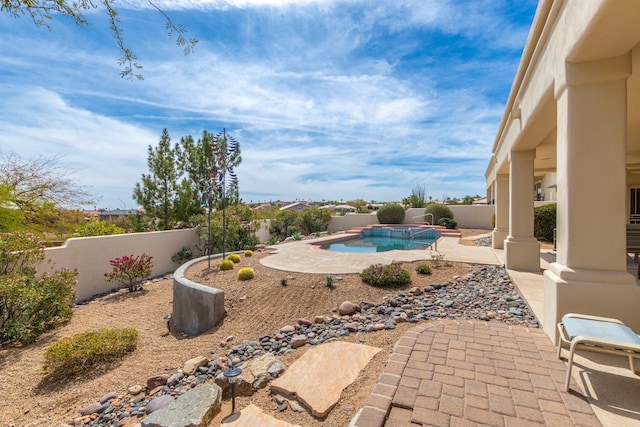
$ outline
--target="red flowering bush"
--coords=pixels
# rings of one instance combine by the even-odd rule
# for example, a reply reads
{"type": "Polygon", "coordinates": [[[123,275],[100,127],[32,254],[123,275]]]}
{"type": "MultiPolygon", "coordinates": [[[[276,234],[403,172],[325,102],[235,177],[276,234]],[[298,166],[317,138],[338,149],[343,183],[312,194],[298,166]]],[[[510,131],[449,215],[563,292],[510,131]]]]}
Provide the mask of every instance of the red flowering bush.
{"type": "Polygon", "coordinates": [[[388,265],[376,264],[370,266],[364,270],[360,275],[363,282],[373,286],[378,286],[382,287],[389,286],[402,286],[410,283],[411,279],[410,274],[397,263],[392,263],[388,265]]]}
{"type": "Polygon", "coordinates": [[[141,284],[143,279],[151,275],[153,267],[152,257],[144,253],[142,255],[136,256],[132,255],[119,257],[109,261],[113,270],[109,273],[103,273],[107,281],[117,283],[122,287],[126,286],[130,292],[142,289],[141,284]]]}

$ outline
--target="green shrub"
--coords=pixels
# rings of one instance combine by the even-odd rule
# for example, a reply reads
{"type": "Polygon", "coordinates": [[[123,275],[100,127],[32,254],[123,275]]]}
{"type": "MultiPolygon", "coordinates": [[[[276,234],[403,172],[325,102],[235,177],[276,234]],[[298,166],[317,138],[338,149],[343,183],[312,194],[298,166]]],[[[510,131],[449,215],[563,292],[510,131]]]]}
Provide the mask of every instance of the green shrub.
{"type": "Polygon", "coordinates": [[[453,219],[454,215],[450,208],[446,205],[437,203],[429,203],[425,209],[425,219],[427,220],[431,219],[431,216],[426,214],[432,214],[434,223],[432,224],[439,224],[440,218],[448,218],[453,219]]]}
{"type": "Polygon", "coordinates": [[[108,282],[114,282],[123,287],[127,287],[130,293],[141,289],[141,283],[143,279],[151,275],[153,268],[152,257],[144,253],[135,257],[134,255],[118,257],[109,261],[112,267],[112,271],[104,274],[108,282]]]}
{"type": "Polygon", "coordinates": [[[226,259],[225,258],[219,265],[219,269],[224,271],[225,270],[230,270],[234,269],[234,265],[233,261],[226,259]]]}
{"type": "Polygon", "coordinates": [[[125,230],[112,223],[108,223],[100,220],[95,219],[87,222],[75,230],[74,236],[82,237],[99,236],[111,235],[120,234],[124,234],[125,230]]]}
{"type": "Polygon", "coordinates": [[[279,243],[280,239],[276,236],[271,236],[268,241],[268,242],[270,245],[274,245],[278,243],[279,243]]]}
{"type": "Polygon", "coordinates": [[[399,204],[388,204],[381,207],[377,212],[377,218],[380,224],[400,224],[403,222],[405,215],[405,210],[403,206],[399,204]]]}
{"type": "Polygon", "coordinates": [[[47,374],[64,377],[69,375],[73,376],[87,371],[96,367],[114,362],[136,349],[138,334],[137,330],[132,328],[124,329],[105,329],[77,334],[71,337],[62,338],[47,348],[44,354],[44,362],[43,369],[47,374]]]}
{"type": "Polygon", "coordinates": [[[298,226],[299,220],[299,216],[298,212],[288,210],[283,211],[279,211],[276,218],[272,219],[270,225],[271,223],[270,233],[277,239],[276,242],[283,240],[295,233],[300,231],[298,226]]]}
{"type": "Polygon", "coordinates": [[[14,273],[18,273],[31,275],[36,273],[33,265],[44,260],[45,257],[44,246],[34,234],[26,232],[11,232],[0,234],[0,275],[14,273]]]}
{"type": "Polygon", "coordinates": [[[431,275],[432,273],[430,266],[426,264],[421,264],[416,267],[416,271],[418,274],[425,275],[431,275]]]}
{"type": "Polygon", "coordinates": [[[458,222],[453,219],[445,217],[443,217],[438,221],[438,225],[446,227],[448,229],[454,229],[457,227],[457,223],[458,222]]]}
{"type": "Polygon", "coordinates": [[[78,271],[63,269],[59,271],[37,275],[34,265],[44,259],[44,247],[34,234],[22,232],[0,233],[0,344],[13,341],[25,344],[34,343],[42,333],[71,318],[76,297],[74,287],[78,271]]]}
{"type": "Polygon", "coordinates": [[[306,209],[299,214],[297,223],[300,231],[308,235],[321,232],[326,231],[331,219],[331,212],[325,209],[313,208],[306,209]]]}
{"type": "Polygon", "coordinates": [[[378,286],[382,287],[391,286],[402,286],[410,283],[411,281],[410,274],[397,263],[392,263],[388,265],[375,264],[365,269],[360,275],[363,282],[373,286],[378,286]]]}
{"type": "Polygon", "coordinates": [[[241,259],[239,255],[237,254],[231,254],[227,256],[227,260],[229,260],[236,264],[241,262],[241,259]]]}
{"type": "Polygon", "coordinates": [[[0,343],[14,341],[24,344],[34,343],[41,334],[59,324],[71,319],[76,296],[73,286],[76,282],[77,270],[68,270],[64,269],[51,274],[45,273],[40,276],[25,276],[17,274],[0,275],[0,330],[0,343]]]}
{"type": "Polygon", "coordinates": [[[244,256],[247,257],[251,257],[253,255],[253,251],[249,250],[245,250],[244,252],[244,256]]]}
{"type": "Polygon", "coordinates": [[[302,236],[300,232],[294,232],[292,235],[293,240],[299,241],[300,239],[301,241],[302,236]]]}
{"type": "Polygon", "coordinates": [[[193,258],[193,253],[191,249],[191,248],[185,246],[182,249],[172,256],[172,260],[174,263],[181,264],[193,258]]]}
{"type": "Polygon", "coordinates": [[[557,204],[548,204],[550,205],[539,206],[534,209],[534,237],[550,242],[553,242],[553,231],[556,227],[556,218],[557,204]]]}
{"type": "Polygon", "coordinates": [[[245,268],[241,268],[238,272],[238,276],[237,276],[239,280],[250,280],[254,278],[255,277],[255,273],[253,269],[249,267],[243,267],[245,268]]]}

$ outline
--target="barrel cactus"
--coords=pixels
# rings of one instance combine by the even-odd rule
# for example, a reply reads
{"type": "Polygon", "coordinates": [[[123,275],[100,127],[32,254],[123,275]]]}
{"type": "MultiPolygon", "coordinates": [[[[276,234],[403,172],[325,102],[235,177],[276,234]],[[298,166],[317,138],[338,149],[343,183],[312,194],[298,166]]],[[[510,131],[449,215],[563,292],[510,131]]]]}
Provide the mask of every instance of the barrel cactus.
{"type": "Polygon", "coordinates": [[[238,279],[241,280],[250,280],[254,278],[255,274],[253,269],[249,267],[244,267],[239,270],[238,275],[238,279]]]}
{"type": "Polygon", "coordinates": [[[220,263],[219,268],[221,270],[230,270],[234,269],[234,265],[233,261],[226,259],[220,263]]]}

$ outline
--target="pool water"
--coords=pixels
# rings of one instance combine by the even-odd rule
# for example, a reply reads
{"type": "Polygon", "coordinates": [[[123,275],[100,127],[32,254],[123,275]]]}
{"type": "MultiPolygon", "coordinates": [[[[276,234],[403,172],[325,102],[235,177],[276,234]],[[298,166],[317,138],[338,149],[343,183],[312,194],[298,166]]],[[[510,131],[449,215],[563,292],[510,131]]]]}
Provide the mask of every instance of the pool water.
{"type": "Polygon", "coordinates": [[[359,236],[349,240],[343,240],[334,243],[328,242],[319,246],[323,249],[341,252],[356,252],[360,253],[373,252],[382,252],[394,250],[424,250],[431,246],[440,236],[440,233],[434,229],[405,227],[376,227],[376,228],[364,230],[359,236]]]}

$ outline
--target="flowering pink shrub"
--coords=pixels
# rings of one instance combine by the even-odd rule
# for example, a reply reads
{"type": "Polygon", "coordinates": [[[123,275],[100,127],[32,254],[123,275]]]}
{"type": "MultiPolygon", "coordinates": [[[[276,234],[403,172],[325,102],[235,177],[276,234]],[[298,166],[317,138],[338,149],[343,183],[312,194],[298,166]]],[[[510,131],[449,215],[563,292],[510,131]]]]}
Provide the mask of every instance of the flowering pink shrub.
{"type": "Polygon", "coordinates": [[[411,279],[410,274],[397,263],[392,263],[388,265],[376,264],[370,266],[364,270],[360,275],[363,282],[373,286],[378,286],[382,287],[389,286],[402,286],[410,283],[411,279]]]}
{"type": "Polygon", "coordinates": [[[143,279],[151,275],[153,267],[152,257],[144,253],[142,255],[136,256],[132,255],[119,257],[109,261],[113,270],[109,273],[103,273],[107,281],[117,283],[122,287],[126,286],[131,293],[141,289],[141,283],[143,279]]]}

